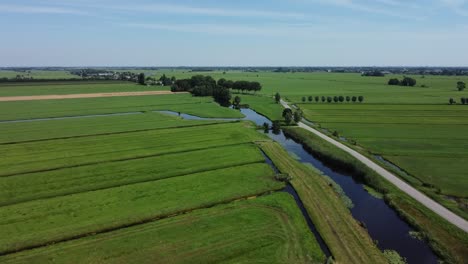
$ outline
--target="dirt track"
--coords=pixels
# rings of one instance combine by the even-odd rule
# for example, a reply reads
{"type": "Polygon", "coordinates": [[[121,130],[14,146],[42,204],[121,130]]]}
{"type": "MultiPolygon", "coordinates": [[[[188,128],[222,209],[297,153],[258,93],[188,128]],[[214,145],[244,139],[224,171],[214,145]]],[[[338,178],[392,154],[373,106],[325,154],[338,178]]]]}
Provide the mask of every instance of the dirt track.
{"type": "Polygon", "coordinates": [[[28,96],[20,96],[4,97],[0,97],[0,102],[21,101],[44,100],[54,100],[67,99],[88,98],[111,97],[137,96],[154,95],[182,94],[186,92],[176,92],[176,93],[168,91],[145,91],[143,92],[122,92],[102,93],[80,94],[55,95],[50,95],[28,96]]]}

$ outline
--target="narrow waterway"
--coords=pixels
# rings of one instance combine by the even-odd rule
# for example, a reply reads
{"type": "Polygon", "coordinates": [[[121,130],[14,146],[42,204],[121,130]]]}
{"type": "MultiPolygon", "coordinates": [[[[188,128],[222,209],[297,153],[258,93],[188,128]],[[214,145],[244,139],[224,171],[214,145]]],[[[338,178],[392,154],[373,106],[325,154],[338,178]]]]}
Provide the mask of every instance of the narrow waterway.
{"type": "MultiPolygon", "coordinates": [[[[332,165],[323,162],[317,157],[307,152],[302,145],[287,137],[281,132],[277,135],[270,132],[268,136],[283,146],[287,151],[295,154],[304,163],[309,163],[331,178],[340,185],[346,194],[352,201],[354,206],[351,210],[353,217],[365,225],[372,239],[376,240],[379,248],[382,250],[388,249],[396,251],[411,264],[434,264],[438,263],[437,258],[428,245],[424,242],[410,236],[410,231],[414,230],[391,208],[382,200],[371,195],[366,191],[362,182],[361,182],[349,172],[332,165]]],[[[242,119],[221,119],[224,120],[251,120],[260,126],[266,123],[271,124],[270,120],[250,109],[242,109],[241,111],[246,117],[242,119]]],[[[206,120],[206,118],[180,114],[182,118],[189,119],[206,120]]],[[[292,187],[289,187],[292,195],[300,202],[299,198],[292,187]]],[[[310,221],[309,226],[314,233],[315,228],[310,221]]],[[[316,236],[320,243],[321,237],[317,232],[316,236]]],[[[172,114],[179,114],[174,112],[165,112],[172,114]]],[[[323,250],[327,254],[328,249],[323,250]]],[[[297,204],[301,207],[301,203],[297,204]]],[[[305,210],[302,206],[301,210],[305,210]]]]}

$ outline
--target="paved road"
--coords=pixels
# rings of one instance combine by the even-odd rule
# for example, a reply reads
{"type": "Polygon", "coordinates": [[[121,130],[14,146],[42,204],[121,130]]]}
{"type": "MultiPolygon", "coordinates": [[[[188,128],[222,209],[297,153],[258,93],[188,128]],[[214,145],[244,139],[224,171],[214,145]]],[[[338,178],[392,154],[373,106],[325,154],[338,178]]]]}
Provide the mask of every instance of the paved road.
{"type": "MultiPolygon", "coordinates": [[[[365,156],[332,138],[331,138],[324,134],[301,122],[297,125],[311,132],[348,153],[363,163],[410,196],[443,218],[468,233],[468,221],[457,215],[444,207],[427,196],[405,182],[393,174],[389,172],[365,156]]],[[[286,108],[290,108],[287,102],[281,101],[281,104],[286,108]]]]}

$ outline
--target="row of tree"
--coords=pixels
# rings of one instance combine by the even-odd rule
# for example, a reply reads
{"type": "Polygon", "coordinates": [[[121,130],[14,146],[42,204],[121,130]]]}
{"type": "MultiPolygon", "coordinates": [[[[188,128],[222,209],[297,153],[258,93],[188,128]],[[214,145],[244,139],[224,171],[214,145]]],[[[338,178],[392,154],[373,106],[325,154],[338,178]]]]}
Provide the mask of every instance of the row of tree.
{"type": "Polygon", "coordinates": [[[223,78],[222,78],[218,80],[217,84],[220,86],[228,89],[237,90],[238,93],[242,92],[243,93],[246,91],[255,93],[261,90],[262,89],[262,85],[258,82],[242,81],[235,81],[227,80],[223,78]]]}
{"type": "Polygon", "coordinates": [[[210,76],[195,75],[189,79],[185,79],[175,80],[171,88],[171,91],[176,92],[186,91],[191,93],[195,96],[212,96],[216,102],[217,102],[221,105],[226,107],[230,106],[231,94],[230,89],[220,85],[210,76]]]}
{"type": "Polygon", "coordinates": [[[159,79],[159,80],[154,77],[146,77],[145,79],[145,74],[143,73],[139,73],[141,74],[138,74],[137,82],[142,85],[149,84],[160,84],[164,86],[168,86],[174,84],[176,80],[176,77],[174,76],[170,77],[172,78],[167,77],[164,73],[159,79]]]}
{"type": "Polygon", "coordinates": [[[334,103],[341,102],[358,102],[362,103],[364,100],[364,96],[345,96],[347,97],[341,96],[336,96],[332,97],[328,96],[329,97],[321,96],[322,97],[317,96],[313,97],[314,96],[310,96],[308,97],[302,97],[302,102],[307,102],[305,101],[313,102],[315,99],[315,102],[329,102],[327,103],[336,102],[334,103]]]}
{"type": "MultiPolygon", "coordinates": [[[[461,97],[463,98],[460,99],[460,103],[464,105],[466,105],[464,104],[468,105],[468,98],[461,97]]],[[[450,97],[449,102],[451,105],[456,104],[457,104],[456,100],[452,98],[451,99],[450,97]]]]}
{"type": "Polygon", "coordinates": [[[401,80],[397,79],[398,78],[393,78],[388,81],[388,85],[401,86],[408,86],[413,87],[415,86],[417,82],[414,78],[409,77],[405,77],[401,80]]]}
{"type": "Polygon", "coordinates": [[[303,117],[303,113],[302,110],[298,109],[296,109],[293,113],[292,109],[288,108],[286,108],[285,110],[284,108],[282,115],[284,119],[286,124],[289,125],[293,123],[293,122],[297,123],[301,121],[303,117]]]}

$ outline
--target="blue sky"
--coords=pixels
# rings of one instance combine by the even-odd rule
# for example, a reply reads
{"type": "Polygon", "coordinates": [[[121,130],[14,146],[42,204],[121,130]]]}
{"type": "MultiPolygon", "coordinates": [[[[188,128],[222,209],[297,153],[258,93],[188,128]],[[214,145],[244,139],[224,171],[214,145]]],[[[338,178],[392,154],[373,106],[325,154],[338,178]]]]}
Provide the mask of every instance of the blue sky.
{"type": "Polygon", "coordinates": [[[0,66],[211,66],[443,66],[468,66],[468,0],[293,0],[239,0],[233,1],[195,0],[160,1],[136,0],[0,0],[0,66]]]}

